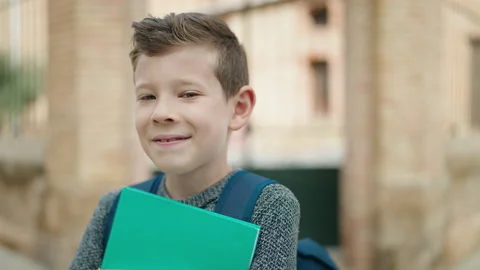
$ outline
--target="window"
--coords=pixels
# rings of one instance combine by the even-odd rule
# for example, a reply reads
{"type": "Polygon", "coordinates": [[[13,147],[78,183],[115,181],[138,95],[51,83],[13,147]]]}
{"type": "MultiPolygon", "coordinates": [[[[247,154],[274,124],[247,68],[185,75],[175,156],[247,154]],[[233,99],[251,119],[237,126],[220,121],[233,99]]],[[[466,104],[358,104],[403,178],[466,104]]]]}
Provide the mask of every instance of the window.
{"type": "Polygon", "coordinates": [[[312,9],[310,13],[311,16],[315,24],[315,25],[324,26],[328,24],[328,10],[327,6],[320,6],[322,7],[317,7],[312,9]]]}
{"type": "Polygon", "coordinates": [[[470,103],[471,123],[472,127],[480,129],[480,75],[479,77],[480,71],[480,39],[475,39],[477,40],[472,40],[471,45],[472,59],[471,64],[472,62],[471,69],[471,96],[470,100],[471,104],[470,103]]]}
{"type": "Polygon", "coordinates": [[[329,110],[329,96],[328,63],[325,61],[315,61],[311,63],[311,68],[313,75],[313,87],[314,107],[315,111],[323,114],[327,114],[329,110]]]}

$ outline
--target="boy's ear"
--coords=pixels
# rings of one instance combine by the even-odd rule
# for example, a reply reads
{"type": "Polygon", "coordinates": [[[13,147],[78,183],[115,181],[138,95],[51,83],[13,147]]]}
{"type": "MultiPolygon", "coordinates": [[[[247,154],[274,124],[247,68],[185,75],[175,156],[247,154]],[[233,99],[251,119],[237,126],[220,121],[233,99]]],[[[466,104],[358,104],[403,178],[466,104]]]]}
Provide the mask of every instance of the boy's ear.
{"type": "Polygon", "coordinates": [[[243,86],[235,96],[230,99],[233,104],[233,113],[231,121],[229,126],[230,130],[235,131],[240,129],[247,124],[256,102],[256,98],[254,90],[249,86],[243,86]]]}

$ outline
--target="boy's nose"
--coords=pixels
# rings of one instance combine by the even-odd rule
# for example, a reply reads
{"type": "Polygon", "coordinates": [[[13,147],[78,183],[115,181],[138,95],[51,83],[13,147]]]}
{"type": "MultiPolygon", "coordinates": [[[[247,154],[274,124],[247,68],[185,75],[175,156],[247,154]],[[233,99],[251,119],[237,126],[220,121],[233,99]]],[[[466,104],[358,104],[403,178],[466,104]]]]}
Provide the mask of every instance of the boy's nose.
{"type": "Polygon", "coordinates": [[[173,115],[175,114],[168,102],[161,102],[159,101],[156,106],[151,116],[152,121],[153,121],[157,123],[168,123],[175,122],[176,117],[173,115]]]}

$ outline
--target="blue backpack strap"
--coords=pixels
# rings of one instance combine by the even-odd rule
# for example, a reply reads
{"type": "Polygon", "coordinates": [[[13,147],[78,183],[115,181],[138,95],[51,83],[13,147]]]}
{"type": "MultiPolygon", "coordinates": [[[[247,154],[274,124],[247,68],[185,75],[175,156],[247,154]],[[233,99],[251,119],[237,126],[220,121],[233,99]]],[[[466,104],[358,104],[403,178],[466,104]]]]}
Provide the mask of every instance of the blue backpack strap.
{"type": "Polygon", "coordinates": [[[277,182],[261,176],[241,169],[240,171],[236,172],[227,183],[221,195],[220,196],[216,206],[214,212],[219,213],[234,218],[248,222],[251,222],[251,218],[253,213],[256,202],[264,188],[268,185],[277,182]]]}
{"type": "MultiPolygon", "coordinates": [[[[117,195],[113,201],[111,206],[107,214],[105,221],[103,237],[104,250],[106,248],[113,223],[118,203],[120,196],[117,195]]],[[[154,194],[156,193],[160,184],[163,179],[163,173],[160,173],[156,176],[146,181],[141,182],[130,186],[130,187],[154,194]]]]}
{"type": "Polygon", "coordinates": [[[307,269],[330,270],[336,270],[338,269],[334,262],[329,255],[326,249],[316,242],[310,238],[306,238],[299,241],[297,252],[297,268],[301,270],[302,269],[307,269]]]}

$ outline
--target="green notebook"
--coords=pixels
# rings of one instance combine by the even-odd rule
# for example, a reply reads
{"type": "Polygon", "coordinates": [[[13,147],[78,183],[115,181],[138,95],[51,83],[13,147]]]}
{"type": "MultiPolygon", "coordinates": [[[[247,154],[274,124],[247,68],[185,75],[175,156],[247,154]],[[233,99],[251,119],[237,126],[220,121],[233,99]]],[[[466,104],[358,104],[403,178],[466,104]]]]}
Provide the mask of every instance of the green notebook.
{"type": "Polygon", "coordinates": [[[188,205],[128,187],[121,191],[117,209],[101,269],[146,270],[158,269],[177,270],[208,270],[217,269],[240,270],[248,270],[252,260],[260,230],[259,226],[202,209],[188,205]]]}

